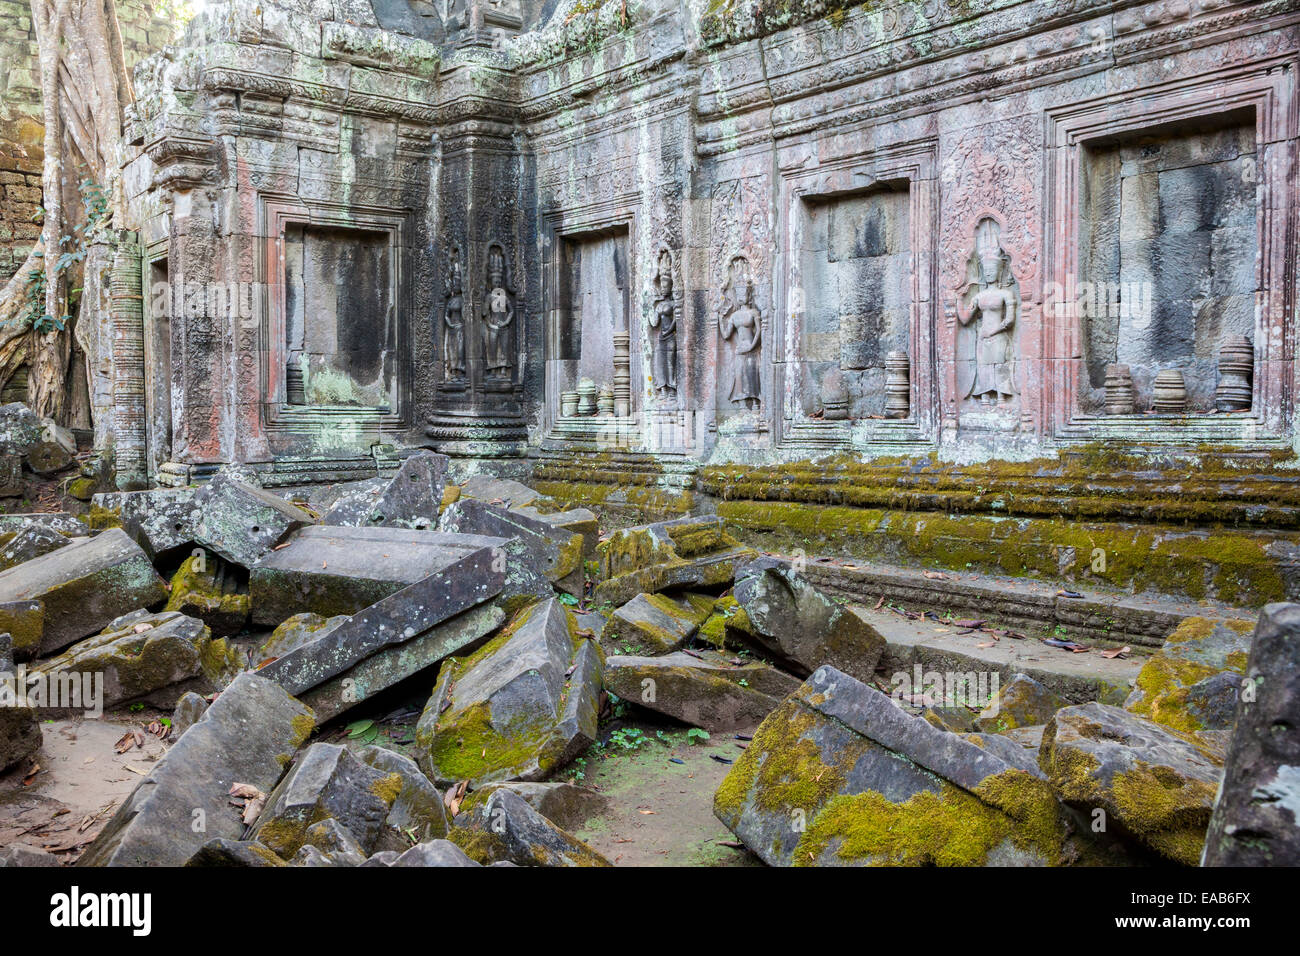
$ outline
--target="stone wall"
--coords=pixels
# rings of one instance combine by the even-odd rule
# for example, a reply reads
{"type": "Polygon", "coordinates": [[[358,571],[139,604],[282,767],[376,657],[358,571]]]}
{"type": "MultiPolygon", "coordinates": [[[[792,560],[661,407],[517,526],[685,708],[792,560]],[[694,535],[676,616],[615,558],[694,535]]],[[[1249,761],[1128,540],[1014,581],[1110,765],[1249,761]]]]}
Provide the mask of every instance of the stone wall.
{"type": "Polygon", "coordinates": [[[457,6],[442,24],[423,5],[236,1],[211,5],[176,54],[146,62],[131,182],[140,225],[176,288],[247,283],[255,289],[250,316],[217,315],[209,303],[173,302],[168,379],[153,391],[170,397],[169,456],[183,470],[239,459],[294,475],[327,460],[329,475],[360,468],[385,444],[425,444],[474,458],[618,459],[622,474],[686,474],[702,463],[764,465],[841,452],[855,459],[1032,460],[1080,445],[1194,447],[1210,442],[1226,453],[1290,451],[1294,444],[1295,56],[1300,44],[1296,0],[1207,0],[1184,10],[1129,0],[995,0],[976,9],[962,3],[710,4],[583,2],[457,6]],[[387,404],[291,402],[281,251],[302,222],[387,236],[392,254],[391,397],[387,404]]]}

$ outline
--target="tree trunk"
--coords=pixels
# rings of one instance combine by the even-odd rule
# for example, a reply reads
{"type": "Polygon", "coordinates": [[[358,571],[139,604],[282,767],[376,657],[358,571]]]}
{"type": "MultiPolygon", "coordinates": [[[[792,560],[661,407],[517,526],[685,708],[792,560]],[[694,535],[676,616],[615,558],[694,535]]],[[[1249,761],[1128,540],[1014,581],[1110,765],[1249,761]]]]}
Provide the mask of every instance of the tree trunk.
{"type": "MultiPolygon", "coordinates": [[[[43,201],[45,216],[40,244],[0,294],[0,319],[25,312],[28,281],[38,267],[45,272],[44,314],[32,329],[30,315],[24,323],[31,331],[23,336],[11,326],[0,332],[0,374],[6,380],[21,363],[20,351],[29,364],[29,402],[37,413],[61,421],[64,416],[71,340],[69,290],[79,273],[78,266],[60,267],[60,255],[87,246],[86,215],[78,198],[80,183],[89,179],[110,198],[110,214],[120,214],[122,201],[118,172],[122,159],[122,104],[132,97],[113,0],[31,0],[31,11],[38,44],[44,127],[43,201]]],[[[91,301],[79,319],[84,322],[104,323],[91,301]]]]}

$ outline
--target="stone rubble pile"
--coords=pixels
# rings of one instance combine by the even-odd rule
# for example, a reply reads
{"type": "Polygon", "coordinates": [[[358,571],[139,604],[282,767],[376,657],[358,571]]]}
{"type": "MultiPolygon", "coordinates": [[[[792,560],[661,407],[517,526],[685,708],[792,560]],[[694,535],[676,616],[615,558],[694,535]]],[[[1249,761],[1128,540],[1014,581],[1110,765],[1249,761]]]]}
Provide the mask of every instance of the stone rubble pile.
{"type": "MultiPolygon", "coordinates": [[[[1300,753],[1268,729],[1297,718],[1296,667],[1300,608],[1272,604],[1252,637],[1230,622],[1189,619],[1147,660],[1124,706],[1068,699],[1018,673],[977,709],[887,693],[886,638],[849,607],[813,586],[795,564],[747,549],[713,517],[690,517],[616,530],[601,538],[595,513],[562,507],[518,482],[481,476],[448,486],[446,458],[422,451],[404,460],[393,477],[348,485],[318,514],[227,470],[200,488],[96,495],[92,532],[68,516],[6,516],[0,536],[0,674],[23,662],[36,677],[102,674],[105,707],[174,707],[169,748],[80,858],[83,865],[298,866],[607,866],[611,862],[570,833],[605,796],[555,778],[600,739],[600,716],[611,700],[708,732],[754,732],[714,796],[714,813],[754,855],[771,865],[1048,865],[1228,862],[1300,862],[1295,807],[1300,753]],[[310,740],[321,726],[411,677],[430,689],[406,754],[310,740]]],[[[41,749],[40,720],[31,708],[0,707],[0,770],[21,765],[41,749]]],[[[43,856],[31,848],[7,848],[0,865],[39,865],[43,856]]]]}

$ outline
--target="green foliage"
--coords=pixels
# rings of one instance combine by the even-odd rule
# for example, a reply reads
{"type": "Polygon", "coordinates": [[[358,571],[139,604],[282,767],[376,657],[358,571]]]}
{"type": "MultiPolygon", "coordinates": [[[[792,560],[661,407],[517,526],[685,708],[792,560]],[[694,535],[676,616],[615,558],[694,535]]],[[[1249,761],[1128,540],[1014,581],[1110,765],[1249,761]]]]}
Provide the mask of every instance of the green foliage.
{"type": "MultiPolygon", "coordinates": [[[[91,180],[85,180],[79,187],[86,220],[72,234],[61,236],[58,243],[58,255],[54,267],[56,277],[62,277],[85,260],[89,248],[93,243],[107,240],[106,230],[110,215],[108,196],[100,186],[91,180]]],[[[41,268],[31,273],[24,291],[24,303],[17,320],[28,325],[38,333],[43,334],[66,329],[74,309],[74,300],[82,290],[74,288],[69,295],[68,312],[58,318],[45,311],[48,288],[48,281],[45,269],[41,268]]],[[[37,214],[43,219],[45,213],[42,208],[37,214]]]]}
{"type": "Polygon", "coordinates": [[[686,733],[687,741],[692,745],[710,738],[710,734],[706,731],[700,728],[690,728],[686,733]]]}

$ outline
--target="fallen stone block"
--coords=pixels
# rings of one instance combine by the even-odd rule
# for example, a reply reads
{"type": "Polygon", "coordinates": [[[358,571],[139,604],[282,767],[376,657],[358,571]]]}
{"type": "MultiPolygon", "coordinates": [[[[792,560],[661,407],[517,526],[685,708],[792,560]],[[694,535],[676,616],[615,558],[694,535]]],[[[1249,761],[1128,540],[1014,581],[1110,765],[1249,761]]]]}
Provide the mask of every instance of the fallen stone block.
{"type": "Polygon", "coordinates": [[[155,489],[144,491],[99,493],[92,498],[92,507],[118,516],[123,530],[142,547],[152,560],[169,559],[179,551],[193,548],[200,515],[195,488],[155,489]]]}
{"type": "Polygon", "coordinates": [[[439,529],[445,532],[482,535],[505,539],[506,569],[507,579],[503,592],[505,596],[547,597],[552,585],[578,598],[583,595],[584,580],[583,537],[517,511],[475,499],[463,499],[450,505],[439,519],[439,529]]]}
{"type": "Polygon", "coordinates": [[[369,746],[356,753],[357,760],[385,774],[397,774],[401,780],[400,788],[385,820],[386,827],[404,835],[412,835],[421,842],[445,837],[448,830],[448,820],[442,795],[411,758],[391,750],[375,746],[369,746]]]}
{"type": "Polygon", "coordinates": [[[414,535],[426,540],[425,569],[434,568],[428,575],[363,609],[335,628],[263,667],[260,673],[294,693],[301,693],[341,674],[380,651],[411,640],[461,612],[493,598],[500,590],[504,577],[495,558],[495,549],[504,544],[500,539],[410,531],[402,529],[326,529],[327,534],[346,532],[374,535],[414,535]]]}
{"type": "Polygon", "coordinates": [[[304,529],[283,547],[268,554],[251,568],[249,585],[255,624],[275,626],[297,612],[308,611],[328,617],[355,614],[433,575],[455,575],[458,564],[486,545],[474,545],[482,539],[395,528],[315,527],[304,529]]]}
{"type": "Polygon", "coordinates": [[[203,717],[181,736],[128,798],[80,859],[80,865],[176,866],[185,862],[210,839],[242,840],[245,828],[238,809],[230,806],[229,790],[234,783],[249,784],[268,794],[274,790],[293,755],[315,728],[312,712],[270,680],[248,673],[240,675],[209,707],[203,717]],[[202,817],[202,833],[193,826],[202,817]]]}
{"type": "Polygon", "coordinates": [[[451,839],[465,848],[469,856],[481,863],[509,862],[519,866],[607,867],[612,865],[607,859],[536,811],[518,794],[506,786],[493,790],[470,811],[457,818],[451,839]]]}
{"type": "Polygon", "coordinates": [[[94,674],[103,676],[103,706],[107,708],[138,700],[162,708],[173,708],[186,692],[210,693],[225,686],[239,672],[241,656],[223,640],[214,640],[208,628],[201,621],[172,611],[151,615],[132,615],[111,624],[102,634],[74,644],[62,654],[42,662],[34,672],[51,678],[59,674],[94,674]]]}
{"type": "Polygon", "coordinates": [[[0,867],[58,867],[62,865],[58,857],[50,853],[40,849],[20,844],[0,848],[0,867]]]}
{"type": "Polygon", "coordinates": [[[0,774],[38,752],[44,740],[37,712],[33,708],[15,706],[23,688],[18,686],[18,678],[13,659],[11,637],[0,631],[0,774]]]}
{"type": "Polygon", "coordinates": [[[693,637],[712,612],[715,600],[710,596],[687,594],[677,597],[661,594],[640,594],[616,610],[608,619],[601,634],[601,643],[607,653],[640,654],[666,654],[680,649],[693,637]]]}
{"type": "Polygon", "coordinates": [[[390,480],[377,479],[340,497],[320,521],[325,526],[341,526],[403,528],[426,530],[436,523],[443,497],[449,460],[446,456],[429,452],[419,452],[405,459],[390,480]]]}
{"type": "Polygon", "coordinates": [[[96,633],[115,618],[135,609],[160,603],[168,596],[164,583],[142,550],[121,529],[110,529],[92,538],[77,539],[70,545],[0,573],[0,603],[39,600],[44,603],[44,619],[39,654],[44,655],[57,651],[80,639],[96,633]]]}
{"type": "Polygon", "coordinates": [[[1052,865],[1108,859],[1079,820],[1061,805],[1042,776],[1016,767],[976,744],[905,713],[888,696],[829,666],[822,666],[762,724],[715,794],[714,814],[762,859],[773,865],[1052,865]]]}
{"type": "Polygon", "coordinates": [[[350,834],[365,855],[374,851],[383,831],[386,818],[402,786],[400,774],[382,772],[360,762],[346,747],[322,743],[310,746],[271,794],[265,808],[251,828],[250,837],[264,844],[284,860],[293,857],[306,841],[308,828],[324,819],[333,819],[350,834]]]}
{"type": "Polygon", "coordinates": [[[508,788],[518,795],[532,808],[562,829],[573,830],[580,828],[590,819],[606,810],[611,805],[611,798],[601,792],[567,782],[542,782],[512,781],[507,783],[489,784],[476,792],[475,798],[484,798],[496,788],[508,788]]]}
{"type": "Polygon", "coordinates": [[[34,524],[25,527],[14,534],[0,548],[0,570],[6,570],[69,545],[72,539],[43,525],[34,524]]]}
{"type": "Polygon", "coordinates": [[[1191,738],[1119,708],[1094,702],[1060,709],[1045,728],[1038,762],[1063,800],[1089,814],[1099,808],[1106,812],[1110,825],[1169,860],[1195,866],[1200,860],[1221,771],[1221,765],[1191,738]]]}
{"type": "Polygon", "coordinates": [[[328,817],[306,828],[304,842],[292,861],[292,865],[320,865],[313,857],[319,855],[327,865],[357,866],[364,862],[367,856],[349,830],[332,817],[328,817]],[[310,854],[304,861],[304,852],[310,854]]]}
{"type": "Polygon", "coordinates": [[[22,402],[13,402],[0,405],[0,453],[26,456],[29,450],[40,440],[42,428],[42,419],[35,411],[22,402]]]}
{"type": "Polygon", "coordinates": [[[165,610],[178,612],[202,620],[217,636],[231,636],[241,633],[247,625],[250,611],[250,596],[246,586],[232,565],[213,555],[197,555],[184,559],[171,581],[171,589],[165,610]]]}
{"type": "Polygon", "coordinates": [[[214,838],[198,848],[190,858],[182,864],[187,867],[282,867],[286,865],[285,861],[264,845],[254,841],[246,841],[227,838],[214,838]]]}
{"type": "Polygon", "coordinates": [[[26,460],[29,468],[36,474],[45,475],[56,473],[69,467],[75,462],[77,450],[76,440],[72,432],[47,419],[42,419],[39,437],[26,452],[26,460]]]}
{"type": "Polygon", "coordinates": [[[12,639],[12,650],[16,658],[21,660],[30,659],[39,649],[44,631],[45,606],[42,600],[25,600],[0,602],[0,633],[9,633],[12,639]]]}
{"type": "Polygon", "coordinates": [[[994,698],[975,721],[979,729],[988,733],[997,734],[1028,726],[1045,725],[1060,708],[1066,706],[1068,702],[1037,681],[1023,674],[1015,674],[1010,681],[1000,686],[994,698]]]}
{"type": "Polygon", "coordinates": [[[1203,862],[1205,866],[1300,866],[1300,744],[1295,729],[1300,726],[1300,604],[1267,604],[1258,618],[1245,671],[1251,692],[1240,697],[1221,790],[1211,818],[1203,862]]]}
{"type": "Polygon", "coordinates": [[[571,509],[565,511],[547,512],[533,506],[513,508],[519,514],[546,523],[558,531],[562,531],[583,535],[583,555],[590,556],[595,554],[599,541],[599,525],[598,516],[591,510],[584,508],[571,509]]]}
{"type": "Polygon", "coordinates": [[[70,538],[87,537],[90,529],[84,521],[66,511],[42,513],[20,513],[0,514],[0,535],[15,533],[29,527],[38,527],[62,534],[70,538]]]}
{"type": "Polygon", "coordinates": [[[0,453],[0,497],[20,497],[26,492],[21,457],[17,455],[0,453]]]}
{"type": "Polygon", "coordinates": [[[801,684],[798,679],[760,662],[752,661],[737,665],[714,651],[697,655],[677,652],[655,657],[611,656],[606,661],[604,679],[606,689],[622,699],[709,731],[729,731],[756,726],[801,684]]]}
{"type": "Polygon", "coordinates": [[[1190,617],[1183,620],[1158,651],[1148,659],[1137,676],[1133,691],[1124,703],[1124,709],[1179,731],[1188,732],[1232,729],[1251,642],[1251,623],[1244,621],[1190,617]]]}
{"type": "Polygon", "coordinates": [[[579,636],[570,613],[554,598],[521,611],[503,632],[466,658],[448,660],[440,670],[437,684],[417,726],[415,747],[420,768],[441,787],[466,779],[476,788],[486,783],[515,779],[539,780],[570,760],[595,740],[598,698],[602,687],[603,655],[596,644],[579,636]]]}
{"type": "Polygon", "coordinates": [[[595,602],[623,605],[641,593],[652,593],[672,589],[707,589],[730,584],[739,568],[757,557],[757,552],[741,545],[724,530],[721,519],[714,517],[689,517],[615,531],[598,548],[601,582],[594,591],[595,602]]]}
{"type": "Polygon", "coordinates": [[[348,620],[349,615],[337,615],[329,618],[310,612],[304,612],[288,618],[278,625],[267,640],[259,648],[260,660],[280,657],[314,640],[348,620]]]}
{"type": "Polygon", "coordinates": [[[371,698],[380,692],[437,664],[445,658],[479,642],[501,626],[506,613],[494,604],[483,604],[465,611],[409,640],[386,647],[358,662],[338,675],[300,693],[300,699],[313,708],[322,723],[371,698]]]}
{"type": "Polygon", "coordinates": [[[311,515],[277,495],[222,472],[196,492],[194,501],[200,518],[194,536],[195,544],[212,550],[227,560],[251,569],[258,559],[285,538],[290,532],[314,523],[311,515]]]}
{"type": "Polygon", "coordinates": [[[830,665],[862,681],[870,681],[886,647],[885,638],[848,608],[841,606],[811,584],[787,562],[765,556],[749,564],[738,573],[734,592],[737,604],[744,609],[751,633],[770,651],[810,671],[824,665],[830,665]]]}
{"type": "Polygon", "coordinates": [[[515,480],[496,478],[482,473],[470,477],[458,486],[460,499],[471,498],[502,505],[508,508],[519,508],[546,503],[550,500],[533,489],[515,480]]]}
{"type": "Polygon", "coordinates": [[[176,704],[171,719],[172,723],[170,737],[173,742],[200,719],[206,711],[210,702],[204,697],[192,691],[184,693],[176,704]]]}

